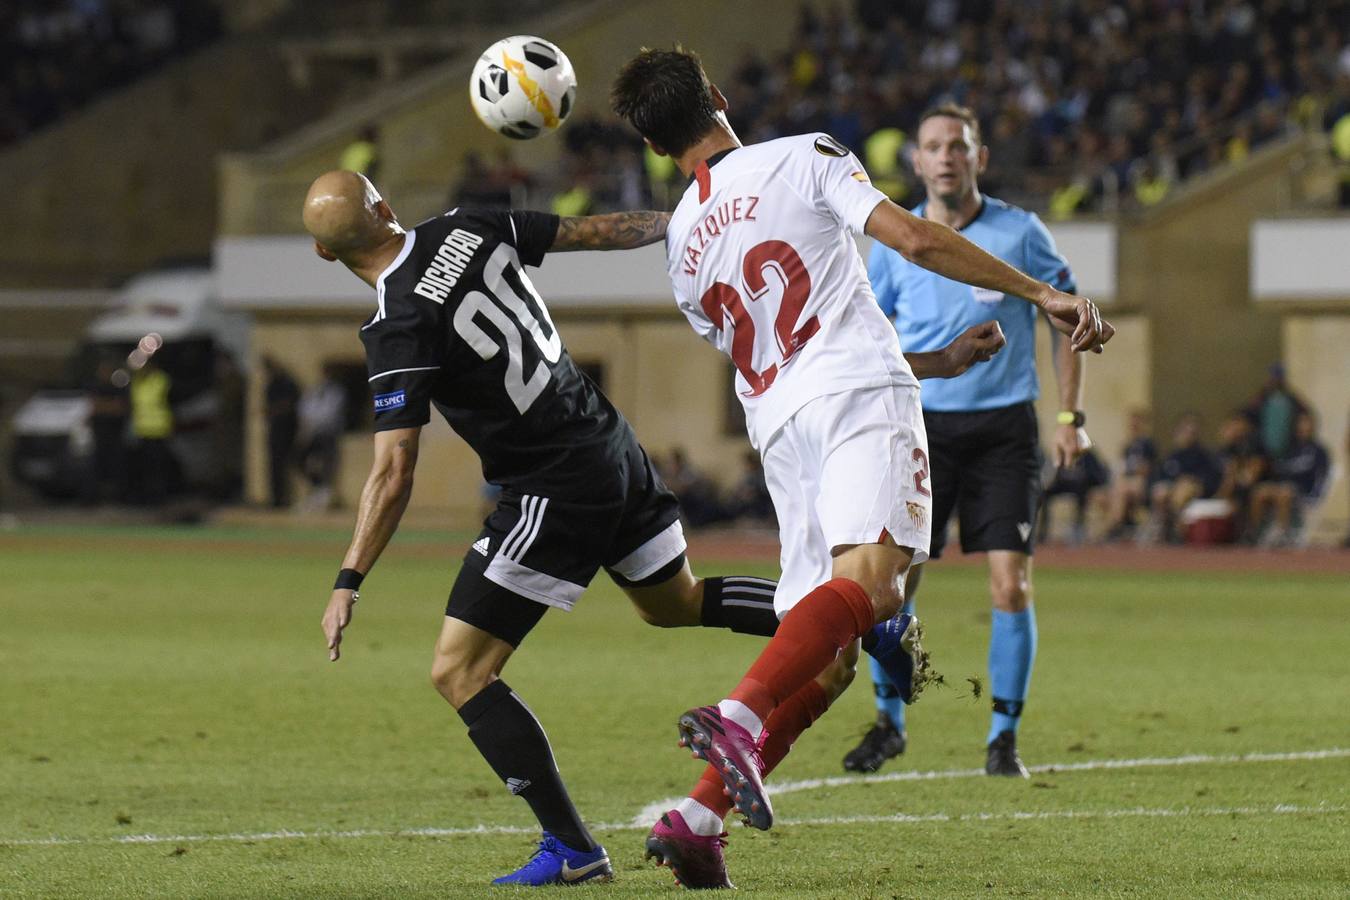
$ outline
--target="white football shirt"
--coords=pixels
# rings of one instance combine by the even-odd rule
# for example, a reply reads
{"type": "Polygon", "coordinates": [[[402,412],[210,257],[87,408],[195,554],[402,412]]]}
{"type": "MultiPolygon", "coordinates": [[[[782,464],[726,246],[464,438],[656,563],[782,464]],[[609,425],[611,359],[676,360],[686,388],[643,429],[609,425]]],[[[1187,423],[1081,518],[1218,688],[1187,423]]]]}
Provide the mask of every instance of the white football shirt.
{"type": "Polygon", "coordinates": [[[730,356],[737,368],[736,389],[745,410],[751,443],[762,452],[769,438],[801,407],[817,397],[863,388],[918,383],[902,354],[895,330],[878,307],[851,231],[862,233],[869,215],[886,196],[871,185],[858,158],[826,134],[810,134],[783,138],[727,151],[701,164],[672,216],[666,239],[668,268],[678,305],[698,333],[730,356]]]}

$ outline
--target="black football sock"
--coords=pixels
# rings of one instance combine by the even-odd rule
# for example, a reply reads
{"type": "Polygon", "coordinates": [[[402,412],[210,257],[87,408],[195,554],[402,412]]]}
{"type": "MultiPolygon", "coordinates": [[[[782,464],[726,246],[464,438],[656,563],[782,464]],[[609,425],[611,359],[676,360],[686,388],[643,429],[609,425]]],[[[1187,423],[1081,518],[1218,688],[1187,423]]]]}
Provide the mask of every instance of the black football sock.
{"type": "Polygon", "coordinates": [[[705,627],[722,627],[740,633],[771,637],[776,633],[779,620],[774,610],[773,601],[776,584],[773,580],[749,576],[728,576],[704,579],[701,625],[705,627]]]}
{"type": "Polygon", "coordinates": [[[504,681],[497,680],[476,694],[459,709],[459,715],[468,727],[469,736],[483,757],[512,793],[526,800],[542,827],[571,848],[583,851],[594,850],[597,846],[572,803],[561,778],[547,738],[538,720],[518,696],[513,693],[504,681]]]}

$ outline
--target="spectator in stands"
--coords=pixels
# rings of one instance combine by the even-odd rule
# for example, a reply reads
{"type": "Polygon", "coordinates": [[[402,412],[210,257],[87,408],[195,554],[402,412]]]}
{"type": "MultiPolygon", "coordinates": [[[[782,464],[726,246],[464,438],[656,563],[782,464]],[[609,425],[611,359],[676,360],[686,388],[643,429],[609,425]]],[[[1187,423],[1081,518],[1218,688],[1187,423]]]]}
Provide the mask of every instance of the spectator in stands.
{"type": "Polygon", "coordinates": [[[466,155],[460,180],[452,192],[447,207],[461,207],[508,208],[511,204],[510,194],[491,178],[489,169],[479,153],[474,150],[466,155]]]}
{"type": "Polygon", "coordinates": [[[728,495],[726,505],[726,517],[735,520],[744,520],[766,524],[773,523],[775,516],[760,457],[757,451],[747,450],[743,457],[744,472],[728,495]]]}
{"type": "Polygon", "coordinates": [[[1335,93],[1328,104],[1324,121],[1325,126],[1330,136],[1331,153],[1339,171],[1339,203],[1342,208],[1350,208],[1350,72],[1337,76],[1335,93]]]}
{"type": "Polygon", "coordinates": [[[1167,196],[1171,188],[1171,183],[1160,171],[1151,159],[1145,159],[1132,171],[1133,192],[1136,203],[1145,208],[1157,205],[1167,196]]]}
{"type": "Polygon", "coordinates": [[[1179,421],[1173,434],[1173,450],[1160,465],[1158,479],[1150,489],[1152,517],[1147,538],[1156,541],[1175,542],[1180,539],[1177,529],[1180,513],[1191,500],[1211,497],[1221,482],[1221,473],[1214,457],[1200,442],[1200,419],[1196,413],[1185,413],[1179,421]]]}
{"type": "Polygon", "coordinates": [[[1296,541],[1294,529],[1312,505],[1325,495],[1330,467],[1328,450],[1316,439],[1314,417],[1310,412],[1302,411],[1297,416],[1293,438],[1285,455],[1275,462],[1273,480],[1258,484],[1252,494],[1251,521],[1263,531],[1258,541],[1260,545],[1271,547],[1288,546],[1296,541]],[[1272,520],[1265,524],[1268,514],[1272,520]]]}
{"type": "Polygon", "coordinates": [[[1101,489],[1108,485],[1110,478],[1108,470],[1091,448],[1082,452],[1072,464],[1055,468],[1049,483],[1044,489],[1040,506],[1040,541],[1047,542],[1052,529],[1050,500],[1057,496],[1069,496],[1075,499],[1075,516],[1069,543],[1077,545],[1087,541],[1087,519],[1089,507],[1093,500],[1101,497],[1101,489]]]}
{"type": "Polygon", "coordinates": [[[517,204],[512,195],[517,191],[523,191],[530,186],[531,180],[527,172],[514,162],[508,150],[503,148],[498,151],[495,160],[489,165],[478,152],[470,152],[464,159],[464,169],[459,182],[449,197],[448,207],[464,206],[469,207],[505,209],[517,204]]]}
{"type": "Polygon", "coordinates": [[[373,182],[377,181],[381,163],[379,130],[375,124],[367,124],[362,128],[357,137],[341,151],[338,168],[362,174],[373,182]]]}
{"type": "Polygon", "coordinates": [[[588,215],[599,211],[596,202],[594,186],[598,178],[585,159],[574,162],[574,170],[570,186],[554,195],[550,204],[550,209],[555,215],[571,217],[588,215]]]}
{"type": "Polygon", "coordinates": [[[155,362],[152,356],[131,375],[130,388],[131,431],[135,441],[139,493],[138,499],[148,506],[160,506],[167,499],[174,460],[168,443],[173,433],[174,421],[170,403],[171,379],[155,362]]]}
{"type": "Polygon", "coordinates": [[[1220,447],[1216,456],[1221,470],[1221,482],[1214,496],[1231,501],[1233,507],[1235,530],[1241,536],[1247,529],[1249,508],[1254,487],[1266,477],[1268,470],[1268,460],[1250,419],[1240,410],[1228,417],[1219,429],[1220,447]]]}
{"type": "Polygon", "coordinates": [[[309,484],[309,492],[304,501],[304,508],[312,513],[329,510],[334,504],[334,484],[339,462],[339,443],[346,424],[346,393],[331,366],[325,366],[320,381],[302,393],[299,405],[299,438],[301,449],[301,469],[309,484]]]}
{"type": "Polygon", "coordinates": [[[1269,367],[1267,380],[1261,389],[1248,405],[1246,412],[1255,427],[1264,452],[1270,460],[1279,460],[1285,456],[1294,436],[1294,426],[1298,415],[1308,410],[1307,404],[1287,386],[1284,365],[1277,363],[1269,367]]]}
{"type": "Polygon", "coordinates": [[[689,461],[683,448],[678,446],[672,449],[660,469],[663,478],[670,489],[679,499],[683,517],[692,528],[714,523],[726,518],[718,494],[718,489],[711,479],[689,461]]]}
{"type": "Polygon", "coordinates": [[[272,356],[264,356],[262,362],[265,377],[264,396],[269,468],[270,503],[273,508],[288,508],[291,504],[291,468],[294,460],[298,428],[299,387],[293,377],[272,356]]]}
{"type": "Polygon", "coordinates": [[[1107,540],[1120,540],[1132,536],[1135,529],[1135,515],[1137,510],[1148,505],[1150,488],[1158,462],[1157,449],[1151,435],[1150,413],[1143,410],[1132,410],[1128,417],[1127,432],[1129,440],[1124,450],[1121,474],[1111,492],[1107,540]]]}

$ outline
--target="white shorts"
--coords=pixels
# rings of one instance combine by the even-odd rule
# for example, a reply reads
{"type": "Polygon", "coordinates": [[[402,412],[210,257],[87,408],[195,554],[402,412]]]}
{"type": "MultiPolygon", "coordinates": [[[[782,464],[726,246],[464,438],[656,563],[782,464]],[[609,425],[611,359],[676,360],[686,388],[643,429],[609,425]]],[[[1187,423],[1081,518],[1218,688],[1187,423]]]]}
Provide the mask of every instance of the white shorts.
{"type": "Polygon", "coordinates": [[[888,386],[822,396],[804,405],[768,440],[763,455],[765,477],[779,523],[782,572],[775,595],[775,611],[781,619],[804,595],[831,578],[833,547],[881,542],[888,533],[899,546],[914,550],[914,564],[928,558],[932,512],[931,486],[928,479],[927,441],[917,387],[888,386]]]}

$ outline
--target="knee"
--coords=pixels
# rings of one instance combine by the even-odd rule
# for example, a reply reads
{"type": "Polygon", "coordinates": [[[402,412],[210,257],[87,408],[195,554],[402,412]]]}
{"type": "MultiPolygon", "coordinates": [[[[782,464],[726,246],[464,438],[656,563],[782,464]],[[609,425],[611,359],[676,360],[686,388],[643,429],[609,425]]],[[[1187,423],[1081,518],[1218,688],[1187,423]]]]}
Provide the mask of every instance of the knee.
{"type": "Polygon", "coordinates": [[[991,595],[994,608],[1007,612],[1020,612],[1028,608],[1032,601],[1031,587],[1028,580],[1014,577],[994,579],[991,583],[991,595]]]}
{"type": "Polygon", "coordinates": [[[890,545],[874,544],[853,546],[835,556],[832,575],[849,579],[860,585],[873,603],[874,621],[883,621],[896,615],[904,604],[905,580],[911,567],[912,551],[890,545]]]}
{"type": "Polygon", "coordinates": [[[885,576],[864,580],[856,579],[869,596],[874,609],[875,621],[882,622],[898,614],[904,603],[903,574],[896,574],[890,577],[885,576]]]}
{"type": "Polygon", "coordinates": [[[433,661],[431,672],[431,683],[440,695],[457,710],[493,681],[492,673],[485,669],[480,671],[455,658],[439,655],[433,661]]]}
{"type": "Polygon", "coordinates": [[[886,585],[872,595],[874,608],[876,609],[878,621],[884,621],[893,617],[899,613],[904,604],[904,596],[902,588],[898,582],[893,585],[886,585]]]}

